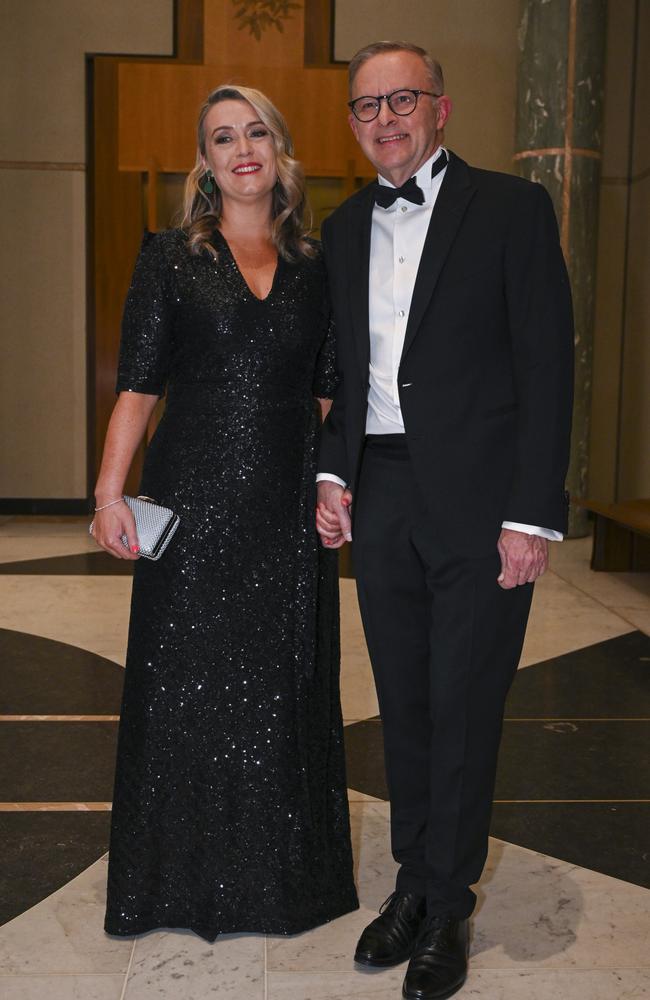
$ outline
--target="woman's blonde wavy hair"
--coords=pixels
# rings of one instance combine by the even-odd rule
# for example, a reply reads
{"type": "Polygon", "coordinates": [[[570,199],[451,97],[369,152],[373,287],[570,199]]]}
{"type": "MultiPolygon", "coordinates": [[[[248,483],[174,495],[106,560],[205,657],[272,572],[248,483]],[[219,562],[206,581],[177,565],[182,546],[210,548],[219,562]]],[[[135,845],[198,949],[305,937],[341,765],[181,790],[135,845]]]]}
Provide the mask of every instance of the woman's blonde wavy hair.
{"type": "Polygon", "coordinates": [[[200,182],[206,179],[203,161],[206,151],[205,119],[209,111],[215,104],[228,100],[246,101],[251,105],[272,136],[275,149],[278,180],[272,192],[272,239],[280,255],[288,261],[294,261],[302,256],[311,257],[316,252],[313,244],[307,240],[305,179],[301,164],[293,158],[293,143],[284,118],[268,98],[255,88],[221,85],[211,92],[200,110],[197,129],[198,143],[196,162],[185,182],[183,211],[180,226],[187,234],[190,253],[197,254],[206,249],[216,257],[217,252],[211,241],[212,234],[222,218],[222,196],[213,176],[213,192],[207,195],[200,182]]]}

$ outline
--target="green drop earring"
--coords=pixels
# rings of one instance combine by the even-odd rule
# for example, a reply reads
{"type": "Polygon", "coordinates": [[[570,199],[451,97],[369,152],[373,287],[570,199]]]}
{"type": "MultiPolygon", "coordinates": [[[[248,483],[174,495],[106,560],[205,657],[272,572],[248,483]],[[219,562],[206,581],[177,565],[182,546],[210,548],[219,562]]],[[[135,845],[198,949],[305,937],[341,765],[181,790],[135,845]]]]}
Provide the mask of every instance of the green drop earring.
{"type": "Polygon", "coordinates": [[[211,195],[214,191],[214,187],[212,171],[209,168],[206,172],[205,179],[202,188],[203,192],[207,195],[211,195]]]}

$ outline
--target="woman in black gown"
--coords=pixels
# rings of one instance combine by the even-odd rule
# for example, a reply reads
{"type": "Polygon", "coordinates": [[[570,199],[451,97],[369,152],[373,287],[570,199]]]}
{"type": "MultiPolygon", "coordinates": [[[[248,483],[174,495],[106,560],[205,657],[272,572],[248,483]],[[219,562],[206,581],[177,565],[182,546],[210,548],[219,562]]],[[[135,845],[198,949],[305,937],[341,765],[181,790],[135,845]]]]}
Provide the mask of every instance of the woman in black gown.
{"type": "Polygon", "coordinates": [[[136,559],[110,843],[106,931],[127,936],[160,927],[187,927],[209,940],[225,932],[297,933],[355,909],[339,693],[338,587],[336,555],[319,547],[314,527],[317,398],[330,398],[336,381],[323,265],[317,245],[305,237],[302,222],[304,186],[285,123],[273,105],[256,90],[219,87],[200,111],[197,165],[188,177],[183,228],[145,236],[125,308],[115,409],[111,419],[96,494],[95,537],[112,555],[136,559]],[[138,559],[134,522],[121,496],[125,477],[156,401],[166,391],[166,410],[146,453],[141,492],[179,513],[181,525],[159,562],[138,559]]]}

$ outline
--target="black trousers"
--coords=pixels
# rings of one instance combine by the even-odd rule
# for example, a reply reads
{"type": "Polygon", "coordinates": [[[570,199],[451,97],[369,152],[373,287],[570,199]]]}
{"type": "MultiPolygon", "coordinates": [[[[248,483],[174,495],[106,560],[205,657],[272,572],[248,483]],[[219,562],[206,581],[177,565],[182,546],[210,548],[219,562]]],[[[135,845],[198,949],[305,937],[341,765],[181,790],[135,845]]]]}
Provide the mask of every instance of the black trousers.
{"type": "Polygon", "coordinates": [[[496,582],[501,567],[498,552],[467,559],[450,553],[445,544],[444,524],[434,522],[417,487],[404,435],[368,436],[354,510],[353,558],[362,618],[377,689],[384,734],[385,760],[391,808],[392,853],[399,866],[397,888],[427,896],[429,913],[469,917],[476,897],[469,887],[479,880],[486,858],[493,791],[505,699],[519,662],[533,591],[532,584],[505,591],[496,582]]]}

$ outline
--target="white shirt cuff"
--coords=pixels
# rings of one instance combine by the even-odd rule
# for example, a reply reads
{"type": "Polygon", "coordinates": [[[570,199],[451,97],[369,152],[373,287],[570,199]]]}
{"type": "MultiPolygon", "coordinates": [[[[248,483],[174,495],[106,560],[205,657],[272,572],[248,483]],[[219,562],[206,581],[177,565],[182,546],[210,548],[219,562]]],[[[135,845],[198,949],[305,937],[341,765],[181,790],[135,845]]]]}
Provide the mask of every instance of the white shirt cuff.
{"type": "Polygon", "coordinates": [[[347,486],[346,482],[341,479],[334,474],[324,473],[318,473],[316,477],[316,482],[327,481],[335,482],[339,485],[344,488],[347,486]]]}
{"type": "Polygon", "coordinates": [[[563,541],[563,534],[553,529],[547,529],[542,527],[507,521],[503,521],[502,526],[503,528],[521,532],[523,533],[537,535],[552,541],[563,541]]]}

